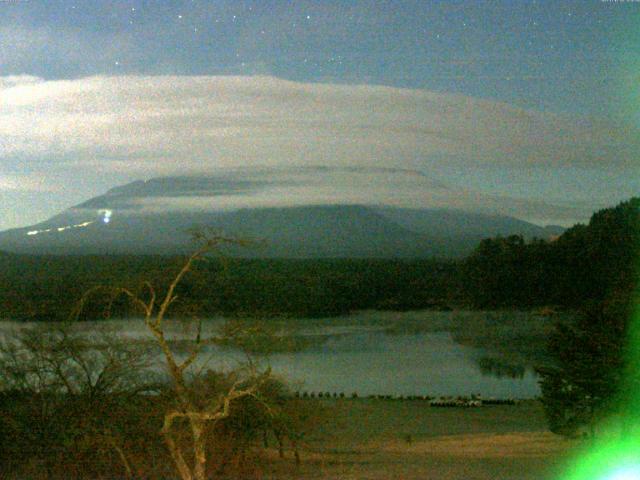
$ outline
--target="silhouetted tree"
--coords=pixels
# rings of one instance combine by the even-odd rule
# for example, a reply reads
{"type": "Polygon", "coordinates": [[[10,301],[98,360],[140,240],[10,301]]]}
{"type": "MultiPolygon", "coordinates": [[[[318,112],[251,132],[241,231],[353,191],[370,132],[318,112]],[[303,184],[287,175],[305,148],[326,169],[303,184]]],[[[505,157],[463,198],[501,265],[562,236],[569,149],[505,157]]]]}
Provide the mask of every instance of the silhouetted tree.
{"type": "Polygon", "coordinates": [[[0,347],[0,430],[4,460],[14,462],[12,470],[20,476],[31,477],[30,472],[21,470],[39,462],[44,470],[59,478],[81,473],[100,475],[114,470],[100,467],[114,455],[125,471],[125,477],[131,477],[131,462],[126,444],[128,440],[145,436],[143,423],[131,421],[139,412],[132,407],[140,393],[157,388],[153,374],[147,370],[151,362],[148,352],[116,335],[82,331],[68,325],[26,327],[13,332],[5,332],[0,347]]]}
{"type": "Polygon", "coordinates": [[[620,410],[620,388],[624,375],[628,374],[626,359],[626,339],[630,315],[628,305],[598,303],[587,306],[577,317],[574,322],[558,324],[555,332],[550,339],[548,351],[550,356],[550,364],[537,369],[539,375],[542,394],[542,401],[551,431],[566,436],[574,436],[580,433],[593,433],[595,425],[606,416],[620,410]]]}
{"type": "MultiPolygon", "coordinates": [[[[207,440],[206,432],[222,420],[228,418],[233,404],[245,397],[250,396],[257,398],[256,393],[260,387],[270,377],[270,369],[258,373],[251,363],[244,372],[238,371],[234,380],[224,391],[218,391],[215,397],[203,398],[190,388],[186,371],[197,359],[203,345],[199,323],[189,353],[185,359],[179,359],[165,333],[165,319],[169,308],[178,298],[177,289],[187,274],[210,253],[223,244],[244,245],[249,243],[241,240],[196,232],[193,237],[200,245],[185,261],[180,269],[170,282],[164,294],[158,297],[155,287],[149,282],[145,282],[146,295],[127,288],[119,287],[106,289],[113,302],[121,296],[127,297],[143,316],[145,325],[155,340],[163,355],[165,367],[172,384],[172,401],[169,408],[165,413],[161,432],[176,468],[182,480],[206,480],[207,440]],[[185,451],[182,432],[184,426],[190,433],[190,448],[185,451]]],[[[85,293],[78,306],[77,313],[80,313],[89,299],[96,294],[105,291],[104,287],[98,287],[85,293]]]]}

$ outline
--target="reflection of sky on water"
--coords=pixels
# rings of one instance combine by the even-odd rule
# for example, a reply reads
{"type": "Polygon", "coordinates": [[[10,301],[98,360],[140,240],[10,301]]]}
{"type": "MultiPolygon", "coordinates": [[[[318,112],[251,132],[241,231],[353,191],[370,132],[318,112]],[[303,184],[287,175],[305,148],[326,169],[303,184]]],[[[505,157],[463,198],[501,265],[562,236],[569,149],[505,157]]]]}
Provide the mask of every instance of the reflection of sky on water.
{"type": "MultiPolygon", "coordinates": [[[[343,392],[348,395],[356,391],[359,395],[380,394],[407,395],[459,395],[480,394],[484,396],[526,398],[537,396],[540,392],[535,375],[527,370],[521,379],[483,375],[478,362],[487,352],[455,343],[448,332],[388,335],[377,326],[354,325],[342,327],[330,326],[305,329],[304,336],[330,335],[325,341],[300,352],[273,355],[260,362],[270,364],[275,374],[282,376],[300,390],[320,392],[343,392]]],[[[192,371],[203,369],[233,369],[241,366],[246,359],[242,353],[215,345],[204,348],[192,371]]],[[[79,323],[77,327],[89,333],[98,331],[117,334],[133,340],[152,339],[141,321],[109,321],[98,324],[93,322],[79,323]]],[[[168,338],[181,339],[193,338],[194,329],[178,322],[168,322],[168,338]]],[[[205,322],[202,333],[205,338],[218,330],[223,321],[219,319],[205,322]]],[[[4,331],[25,328],[25,324],[3,323],[4,331]]],[[[149,348],[158,349],[155,345],[149,344],[149,348]]],[[[177,357],[186,355],[184,350],[177,357]]],[[[159,358],[159,366],[164,365],[159,358]]]]}
{"type": "Polygon", "coordinates": [[[477,363],[483,352],[479,350],[455,344],[448,333],[436,333],[412,335],[386,335],[382,333],[370,333],[329,338],[325,344],[302,352],[272,356],[270,362],[274,370],[292,381],[304,381],[302,389],[309,391],[344,392],[348,394],[355,391],[361,395],[378,394],[413,395],[417,394],[440,395],[455,395],[479,393],[485,396],[506,397],[532,397],[540,394],[534,373],[527,372],[522,379],[500,378],[482,375],[477,363]]]}

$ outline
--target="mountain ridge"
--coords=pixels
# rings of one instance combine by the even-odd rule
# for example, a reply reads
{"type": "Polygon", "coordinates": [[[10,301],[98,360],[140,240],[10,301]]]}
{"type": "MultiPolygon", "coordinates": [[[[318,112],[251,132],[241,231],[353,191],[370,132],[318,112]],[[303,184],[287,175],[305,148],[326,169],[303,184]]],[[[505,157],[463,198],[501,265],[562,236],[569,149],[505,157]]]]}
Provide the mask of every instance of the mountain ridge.
{"type": "Polygon", "coordinates": [[[408,208],[375,204],[345,203],[219,208],[219,199],[255,189],[268,182],[287,182],[286,178],[263,180],[216,177],[163,177],[156,179],[135,181],[109,190],[104,194],[87,200],[45,221],[28,227],[0,232],[0,249],[17,253],[90,254],[164,254],[183,253],[192,248],[187,231],[195,227],[207,227],[229,235],[262,240],[261,246],[252,251],[228,250],[230,255],[282,258],[389,258],[460,257],[470,253],[482,238],[520,234],[527,238],[548,238],[559,233],[560,227],[542,227],[511,216],[470,212],[453,208],[408,208]],[[149,208],[157,198],[177,204],[175,209],[149,208]]]}

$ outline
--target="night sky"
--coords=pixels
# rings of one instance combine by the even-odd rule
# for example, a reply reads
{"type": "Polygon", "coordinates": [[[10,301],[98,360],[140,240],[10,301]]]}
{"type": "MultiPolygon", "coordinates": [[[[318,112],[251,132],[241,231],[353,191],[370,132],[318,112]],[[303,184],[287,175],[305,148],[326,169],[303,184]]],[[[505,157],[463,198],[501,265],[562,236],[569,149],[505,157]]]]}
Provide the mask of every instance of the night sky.
{"type": "MultiPolygon", "coordinates": [[[[0,0],[0,230],[34,223],[119,184],[160,175],[188,174],[206,175],[239,168],[287,167],[394,168],[418,173],[463,194],[504,198],[504,205],[529,204],[529,208],[503,210],[540,223],[586,221],[590,212],[640,192],[640,2],[587,0],[571,1],[351,1],[70,1],[0,0]],[[530,206],[545,203],[538,216],[530,206]]],[[[381,191],[402,190],[403,181],[391,178],[381,191]]],[[[428,191],[416,204],[429,207],[428,191]]],[[[389,203],[388,192],[377,201],[389,203]]]]}

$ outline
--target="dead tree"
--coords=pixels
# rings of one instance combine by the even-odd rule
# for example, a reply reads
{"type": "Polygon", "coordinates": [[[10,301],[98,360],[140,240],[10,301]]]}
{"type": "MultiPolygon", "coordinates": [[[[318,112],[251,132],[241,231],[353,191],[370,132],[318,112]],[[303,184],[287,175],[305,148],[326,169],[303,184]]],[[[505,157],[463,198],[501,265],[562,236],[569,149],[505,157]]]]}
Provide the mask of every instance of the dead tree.
{"type": "MultiPolygon", "coordinates": [[[[188,257],[182,267],[170,283],[166,292],[162,298],[158,298],[156,291],[150,282],[144,282],[149,297],[145,298],[126,288],[108,288],[112,299],[124,294],[143,313],[145,325],[162,351],[164,362],[172,383],[172,392],[177,406],[165,412],[161,432],[175,466],[182,480],[206,480],[207,440],[206,434],[219,421],[229,416],[231,404],[244,397],[255,396],[259,388],[270,375],[270,370],[259,373],[252,367],[248,376],[235,382],[229,389],[210,402],[201,403],[196,401],[191,393],[184,373],[198,357],[202,346],[200,335],[200,325],[190,353],[185,360],[177,360],[165,335],[164,320],[168,309],[178,298],[175,292],[176,288],[197,262],[203,260],[207,254],[226,244],[246,246],[246,241],[214,235],[195,234],[195,238],[202,245],[188,257]],[[179,431],[176,427],[179,420],[187,423],[191,438],[189,455],[187,455],[180,439],[179,431]]],[[[105,287],[98,287],[86,293],[79,303],[75,314],[79,314],[88,298],[105,287]]]]}

